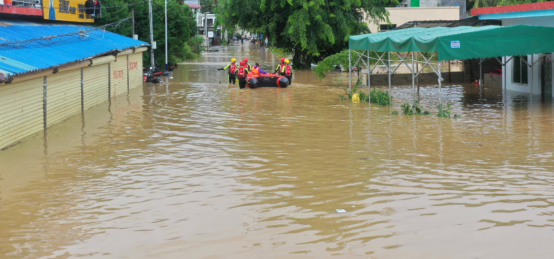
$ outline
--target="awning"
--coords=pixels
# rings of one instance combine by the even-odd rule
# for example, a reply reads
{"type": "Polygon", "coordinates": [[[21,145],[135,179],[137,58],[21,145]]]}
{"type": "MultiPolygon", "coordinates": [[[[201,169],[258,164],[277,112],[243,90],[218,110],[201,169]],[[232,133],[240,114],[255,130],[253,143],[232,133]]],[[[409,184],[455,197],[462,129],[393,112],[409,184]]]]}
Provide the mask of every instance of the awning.
{"type": "Polygon", "coordinates": [[[437,52],[439,60],[457,60],[479,58],[487,58],[505,56],[525,55],[554,52],[554,27],[549,27],[522,25],[516,25],[507,27],[495,26],[471,27],[464,26],[452,28],[445,27],[425,28],[413,28],[353,36],[349,36],[349,48],[353,50],[368,50],[378,52],[437,52]]]}

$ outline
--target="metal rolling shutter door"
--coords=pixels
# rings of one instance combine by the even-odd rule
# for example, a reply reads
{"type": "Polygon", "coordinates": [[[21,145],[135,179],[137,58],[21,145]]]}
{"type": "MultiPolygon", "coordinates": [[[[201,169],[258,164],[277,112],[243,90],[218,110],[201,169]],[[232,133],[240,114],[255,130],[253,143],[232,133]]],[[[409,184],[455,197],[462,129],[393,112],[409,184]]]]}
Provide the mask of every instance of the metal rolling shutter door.
{"type": "Polygon", "coordinates": [[[128,55],[129,63],[129,87],[130,89],[141,86],[143,85],[143,81],[142,60],[142,52],[138,53],[128,55]]]}
{"type": "Polygon", "coordinates": [[[61,72],[47,77],[47,127],[62,121],[74,114],[81,112],[81,69],[70,70],[72,71],[61,72]]]}
{"type": "Polygon", "coordinates": [[[111,79],[111,96],[114,97],[120,94],[128,92],[127,69],[127,55],[117,56],[116,61],[111,62],[110,69],[111,69],[110,73],[111,79]]]}
{"type": "Polygon", "coordinates": [[[43,82],[44,78],[41,77],[36,79],[10,84],[0,86],[0,149],[15,143],[20,140],[42,130],[44,126],[43,121],[43,82]]]}
{"type": "Polygon", "coordinates": [[[97,66],[87,67],[83,68],[83,94],[84,108],[85,110],[102,102],[108,100],[109,78],[109,73],[108,64],[103,64],[97,66]]]}

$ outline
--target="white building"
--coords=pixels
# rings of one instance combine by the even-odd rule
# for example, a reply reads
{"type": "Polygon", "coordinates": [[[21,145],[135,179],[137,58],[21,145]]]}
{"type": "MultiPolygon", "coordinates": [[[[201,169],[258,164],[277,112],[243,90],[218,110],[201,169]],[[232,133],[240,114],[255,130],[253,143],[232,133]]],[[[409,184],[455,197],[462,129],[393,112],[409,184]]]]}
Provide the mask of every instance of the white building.
{"type": "MultiPolygon", "coordinates": [[[[529,55],[525,57],[530,65],[534,63],[531,67],[527,66],[521,58],[515,57],[510,60],[506,66],[506,71],[502,71],[506,74],[506,89],[521,92],[527,92],[548,97],[554,97],[552,89],[553,81],[552,75],[553,73],[552,58],[550,53],[541,55],[529,55]]],[[[503,26],[508,26],[521,24],[530,25],[554,27],[554,2],[542,2],[537,3],[495,7],[472,9],[472,15],[478,15],[480,20],[501,20],[503,26]]],[[[502,60],[506,60],[505,56],[502,60]]]]}
{"type": "MultiPolygon", "coordinates": [[[[194,17],[196,18],[197,26],[198,29],[197,34],[205,37],[206,38],[209,34],[214,32],[214,27],[215,22],[216,18],[216,15],[212,13],[207,13],[207,14],[202,12],[201,7],[198,0],[186,0],[185,3],[186,4],[190,6],[194,13],[194,17]],[[207,24],[207,32],[205,32],[206,26],[207,24]]],[[[218,28],[215,28],[216,32],[218,28]]],[[[214,33],[214,35],[212,37],[216,35],[214,33]]]]}

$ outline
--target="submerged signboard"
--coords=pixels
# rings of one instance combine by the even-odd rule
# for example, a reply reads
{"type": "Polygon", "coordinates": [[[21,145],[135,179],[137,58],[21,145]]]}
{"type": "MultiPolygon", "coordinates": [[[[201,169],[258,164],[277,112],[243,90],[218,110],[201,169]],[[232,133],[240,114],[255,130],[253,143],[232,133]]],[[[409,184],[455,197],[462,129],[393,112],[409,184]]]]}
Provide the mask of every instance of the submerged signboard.
{"type": "Polygon", "coordinates": [[[85,7],[85,1],[81,0],[42,0],[44,8],[43,16],[45,20],[69,21],[70,22],[94,22],[94,18],[90,13],[90,9],[88,13],[85,7]]]}

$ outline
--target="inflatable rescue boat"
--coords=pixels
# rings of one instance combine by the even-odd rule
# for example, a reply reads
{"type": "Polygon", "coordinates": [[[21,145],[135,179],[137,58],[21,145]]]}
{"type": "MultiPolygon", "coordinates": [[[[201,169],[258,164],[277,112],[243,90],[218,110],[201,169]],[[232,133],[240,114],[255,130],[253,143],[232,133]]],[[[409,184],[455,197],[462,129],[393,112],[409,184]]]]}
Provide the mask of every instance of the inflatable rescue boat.
{"type": "Polygon", "coordinates": [[[250,74],[247,74],[247,84],[249,88],[268,87],[275,87],[286,88],[289,84],[289,83],[288,79],[284,76],[269,73],[265,74],[261,74],[258,76],[253,76],[252,73],[248,73],[250,74]]]}

